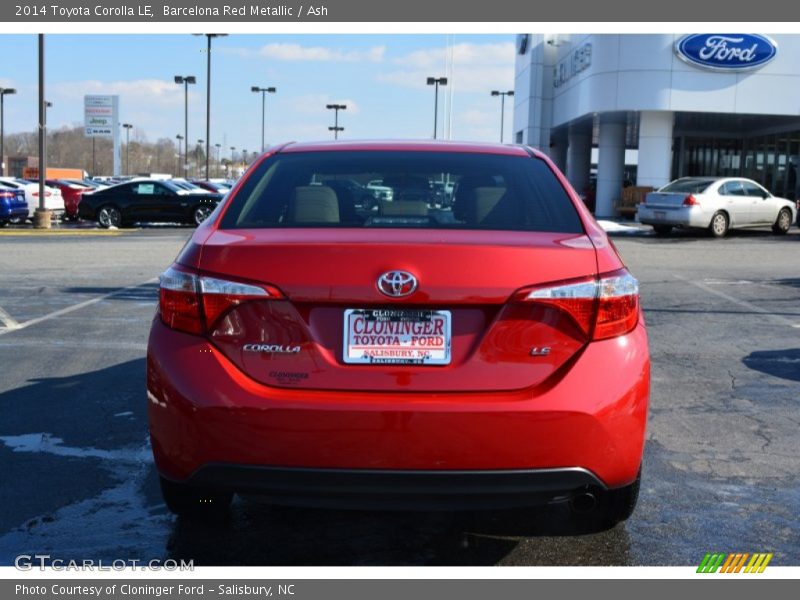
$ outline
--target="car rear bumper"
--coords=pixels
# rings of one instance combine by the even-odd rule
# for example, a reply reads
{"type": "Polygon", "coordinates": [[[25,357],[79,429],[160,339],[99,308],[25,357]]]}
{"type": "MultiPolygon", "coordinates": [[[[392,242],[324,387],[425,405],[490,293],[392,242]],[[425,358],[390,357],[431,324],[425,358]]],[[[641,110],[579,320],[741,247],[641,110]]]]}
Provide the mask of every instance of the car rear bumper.
{"type": "MultiPolygon", "coordinates": [[[[45,209],[50,211],[51,219],[55,220],[63,218],[65,214],[65,208],[51,208],[46,206],[45,209]]],[[[32,208],[28,207],[26,210],[26,217],[33,219],[35,213],[38,208],[38,203],[32,208]]]]}
{"type": "Polygon", "coordinates": [[[5,221],[13,219],[27,219],[28,213],[27,206],[23,206],[4,210],[0,208],[0,220],[5,221]]]}
{"type": "Polygon", "coordinates": [[[392,470],[283,468],[213,463],[202,466],[189,477],[187,482],[191,485],[267,496],[277,503],[313,507],[363,509],[401,509],[414,508],[422,510],[461,508],[508,508],[529,506],[548,501],[566,499],[576,490],[604,491],[606,487],[588,470],[578,468],[490,471],[405,471],[392,470]]]}
{"type": "MultiPolygon", "coordinates": [[[[646,333],[642,322],[628,335],[587,345],[564,371],[555,375],[544,387],[510,392],[450,393],[350,392],[274,388],[260,384],[243,374],[207,340],[168,329],[156,316],[151,330],[147,360],[147,392],[152,446],[159,473],[171,480],[198,483],[221,476],[226,487],[247,489],[265,473],[269,481],[273,469],[318,469],[408,472],[499,472],[561,469],[586,471],[601,485],[611,488],[627,485],[636,479],[642,457],[649,392],[649,361],[646,333]]],[[[565,481],[564,493],[574,489],[573,481],[565,481]]],[[[554,492],[549,483],[542,488],[550,496],[554,492]]]]}
{"type": "Polygon", "coordinates": [[[704,228],[708,227],[710,223],[711,215],[707,215],[701,207],[685,207],[681,206],[669,207],[661,207],[657,206],[653,207],[639,205],[637,212],[637,218],[640,223],[651,225],[667,225],[697,228],[704,228]]]}

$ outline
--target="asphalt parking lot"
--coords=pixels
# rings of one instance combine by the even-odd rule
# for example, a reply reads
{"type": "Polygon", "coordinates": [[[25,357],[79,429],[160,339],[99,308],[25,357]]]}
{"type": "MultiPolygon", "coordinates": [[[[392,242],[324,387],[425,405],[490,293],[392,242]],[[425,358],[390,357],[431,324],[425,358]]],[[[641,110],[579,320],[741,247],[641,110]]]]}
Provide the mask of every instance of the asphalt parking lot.
{"type": "Polygon", "coordinates": [[[722,241],[691,232],[661,240],[643,231],[613,237],[628,266],[640,280],[652,349],[652,394],[642,490],[638,509],[629,521],[610,530],[589,532],[570,527],[564,506],[495,513],[378,513],[279,508],[237,498],[229,522],[206,524],[171,517],[161,500],[148,446],[144,386],[144,359],[148,329],[157,297],[156,277],[173,259],[192,230],[183,228],[49,234],[10,230],[0,231],[0,435],[0,564],[12,564],[18,554],[44,553],[63,559],[182,558],[204,565],[695,565],[706,552],[774,552],[773,565],[800,564],[800,538],[797,435],[800,416],[800,232],[795,226],[787,237],[777,238],[766,231],[735,232],[722,241]]]}

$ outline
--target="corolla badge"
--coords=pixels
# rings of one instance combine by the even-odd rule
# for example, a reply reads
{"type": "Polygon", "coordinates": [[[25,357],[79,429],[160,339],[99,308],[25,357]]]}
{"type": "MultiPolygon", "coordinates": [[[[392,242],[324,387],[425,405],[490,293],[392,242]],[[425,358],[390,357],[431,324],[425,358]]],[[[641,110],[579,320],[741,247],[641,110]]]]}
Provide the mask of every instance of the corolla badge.
{"type": "Polygon", "coordinates": [[[675,45],[675,51],[679,58],[692,65],[707,69],[718,71],[744,71],[760,68],[775,58],[778,49],[776,43],[766,36],[755,34],[693,34],[681,38],[675,45]]]}
{"type": "Polygon", "coordinates": [[[297,345],[268,344],[258,343],[250,343],[243,346],[242,350],[246,352],[256,352],[274,354],[296,354],[301,351],[301,347],[297,345]]]}
{"type": "Polygon", "coordinates": [[[391,297],[403,297],[412,294],[417,288],[417,280],[415,276],[405,271],[388,271],[380,276],[377,281],[377,287],[381,293],[391,297]]]}

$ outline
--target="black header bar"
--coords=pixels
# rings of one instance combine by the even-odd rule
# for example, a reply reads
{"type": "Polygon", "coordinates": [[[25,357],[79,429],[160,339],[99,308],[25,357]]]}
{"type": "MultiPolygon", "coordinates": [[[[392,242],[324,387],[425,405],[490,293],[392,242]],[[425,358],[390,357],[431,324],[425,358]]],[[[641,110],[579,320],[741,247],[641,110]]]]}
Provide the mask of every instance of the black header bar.
{"type": "Polygon", "coordinates": [[[659,3],[636,0],[567,0],[562,2],[537,0],[406,0],[389,2],[377,0],[293,0],[289,2],[278,0],[171,0],[167,3],[132,0],[13,0],[0,4],[0,21],[11,23],[126,22],[147,23],[170,22],[224,23],[315,22],[319,23],[364,22],[415,22],[466,23],[517,22],[531,24],[547,22],[623,23],[638,22],[738,22],[753,25],[754,20],[782,22],[800,20],[800,4],[776,0],[760,0],[756,5],[746,0],[727,0],[723,3],[674,0],[659,3]]]}

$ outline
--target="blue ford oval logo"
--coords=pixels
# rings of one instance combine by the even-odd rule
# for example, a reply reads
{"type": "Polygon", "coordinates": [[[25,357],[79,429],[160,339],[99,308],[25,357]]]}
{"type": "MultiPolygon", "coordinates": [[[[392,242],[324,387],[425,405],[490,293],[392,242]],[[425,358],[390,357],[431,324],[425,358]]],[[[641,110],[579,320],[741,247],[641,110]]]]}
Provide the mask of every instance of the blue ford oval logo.
{"type": "Polygon", "coordinates": [[[768,37],[756,34],[706,34],[689,35],[682,38],[676,43],[675,48],[677,55],[684,61],[693,65],[712,70],[725,71],[742,71],[760,68],[775,58],[777,51],[777,44],[768,37]]]}

